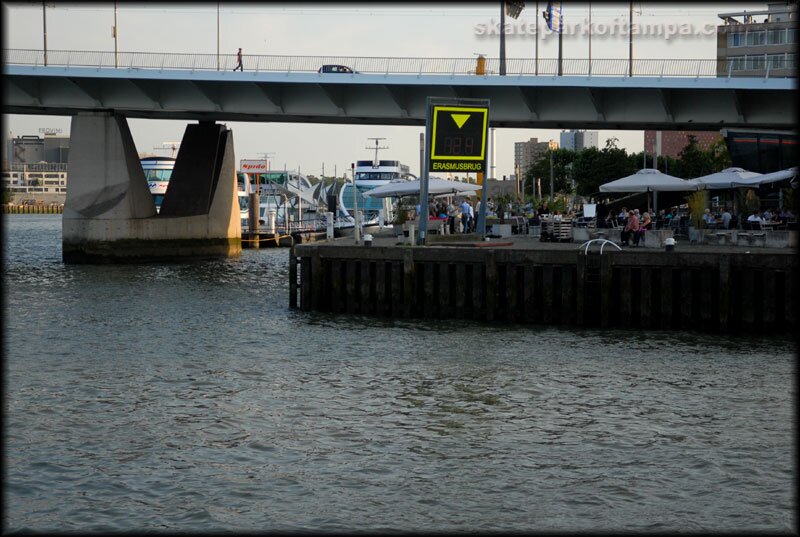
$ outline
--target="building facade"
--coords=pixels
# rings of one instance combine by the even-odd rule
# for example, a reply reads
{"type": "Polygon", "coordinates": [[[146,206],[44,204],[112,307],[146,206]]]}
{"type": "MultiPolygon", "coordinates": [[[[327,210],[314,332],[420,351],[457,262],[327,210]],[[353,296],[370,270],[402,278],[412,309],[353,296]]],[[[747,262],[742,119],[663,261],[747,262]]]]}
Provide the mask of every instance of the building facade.
{"type": "Polygon", "coordinates": [[[656,155],[663,156],[668,156],[677,159],[680,153],[688,144],[689,136],[692,135],[697,139],[698,147],[703,150],[707,150],[716,142],[722,138],[719,131],[664,131],[646,130],[644,133],[644,149],[649,158],[656,155]],[[660,132],[660,148],[658,143],[659,141],[658,132],[660,132]]]}
{"type": "Polygon", "coordinates": [[[717,76],[745,76],[796,77],[797,60],[796,55],[798,41],[797,28],[797,0],[768,3],[766,10],[722,13],[717,16],[723,20],[723,24],[717,27],[717,76]]]}
{"type": "Polygon", "coordinates": [[[66,196],[68,172],[69,136],[64,136],[49,132],[44,132],[43,136],[25,135],[8,139],[3,145],[4,149],[2,176],[2,187],[10,196],[10,200],[14,203],[42,202],[47,203],[63,203],[66,196]]]}
{"type": "Polygon", "coordinates": [[[599,148],[599,135],[598,131],[572,130],[568,131],[562,131],[560,134],[560,144],[561,148],[578,151],[591,147],[599,148]]]}
{"type": "Polygon", "coordinates": [[[532,165],[550,150],[558,149],[559,145],[553,140],[545,142],[539,142],[537,138],[532,138],[528,141],[524,142],[516,142],[514,145],[515,153],[514,164],[515,176],[517,172],[523,176],[528,169],[532,165]]]}

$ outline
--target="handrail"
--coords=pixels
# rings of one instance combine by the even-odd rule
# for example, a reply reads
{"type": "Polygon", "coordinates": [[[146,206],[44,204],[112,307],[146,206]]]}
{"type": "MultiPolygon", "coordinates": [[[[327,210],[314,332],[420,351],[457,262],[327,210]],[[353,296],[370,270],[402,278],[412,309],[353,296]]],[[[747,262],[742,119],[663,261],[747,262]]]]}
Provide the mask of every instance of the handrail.
{"type": "MultiPolygon", "coordinates": [[[[418,76],[435,74],[450,75],[475,73],[475,58],[369,57],[341,56],[304,56],[244,55],[244,69],[253,72],[316,73],[322,65],[331,64],[358,66],[358,72],[365,74],[413,74],[418,76]]],[[[233,62],[235,55],[179,53],[130,52],[93,51],[47,50],[47,67],[90,67],[98,69],[169,69],[203,71],[218,71],[218,60],[225,71],[233,62]]],[[[700,59],[635,59],[633,63],[633,71],[637,77],[685,77],[689,78],[730,76],[734,60],[700,59]]],[[[564,76],[628,76],[629,60],[625,58],[570,58],[562,60],[561,69],[564,76]]],[[[506,60],[507,71],[520,75],[556,76],[559,70],[558,60],[553,58],[510,58],[506,60]]],[[[44,51],[36,49],[2,49],[2,61],[4,65],[43,66],[44,51]]],[[[487,76],[498,76],[500,62],[498,58],[485,58],[487,76]]],[[[796,68],[787,66],[788,76],[796,77],[796,68]]],[[[741,76],[760,78],[764,76],[740,73],[741,76]]],[[[767,75],[775,78],[775,69],[767,75]]]]}

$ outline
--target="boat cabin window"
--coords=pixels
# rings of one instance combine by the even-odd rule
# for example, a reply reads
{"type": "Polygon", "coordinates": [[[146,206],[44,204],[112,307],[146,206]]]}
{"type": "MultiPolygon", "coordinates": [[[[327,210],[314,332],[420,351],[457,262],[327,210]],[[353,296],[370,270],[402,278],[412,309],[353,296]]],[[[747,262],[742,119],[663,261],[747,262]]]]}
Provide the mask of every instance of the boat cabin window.
{"type": "Polygon", "coordinates": [[[146,180],[151,181],[169,181],[172,171],[171,169],[146,169],[144,171],[146,180]]]}
{"type": "Polygon", "coordinates": [[[357,172],[355,177],[359,180],[389,180],[401,178],[399,174],[395,172],[357,172]]]}

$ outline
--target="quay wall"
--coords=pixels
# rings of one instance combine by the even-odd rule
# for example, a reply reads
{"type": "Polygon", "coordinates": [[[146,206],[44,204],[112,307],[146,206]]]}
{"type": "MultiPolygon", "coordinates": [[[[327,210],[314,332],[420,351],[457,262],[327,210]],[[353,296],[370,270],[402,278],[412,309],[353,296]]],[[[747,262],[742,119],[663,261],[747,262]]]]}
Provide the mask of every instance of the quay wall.
{"type": "Polygon", "coordinates": [[[797,329],[797,259],[794,253],[731,253],[640,251],[610,252],[556,251],[492,248],[365,247],[322,244],[293,245],[290,254],[290,307],[300,310],[403,318],[438,319],[469,319],[485,322],[521,323],[612,328],[679,329],[724,332],[788,333],[797,329]]]}
{"type": "Polygon", "coordinates": [[[48,205],[40,204],[16,205],[2,204],[2,212],[5,214],[63,214],[63,204],[54,204],[48,205]]]}

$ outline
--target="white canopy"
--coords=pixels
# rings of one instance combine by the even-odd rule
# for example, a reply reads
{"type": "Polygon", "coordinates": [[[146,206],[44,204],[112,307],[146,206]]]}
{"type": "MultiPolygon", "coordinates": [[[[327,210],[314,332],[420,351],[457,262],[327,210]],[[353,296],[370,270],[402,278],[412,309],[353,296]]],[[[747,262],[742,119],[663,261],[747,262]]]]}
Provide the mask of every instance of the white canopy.
{"type": "Polygon", "coordinates": [[[686,180],[665,174],[655,169],[642,169],[632,175],[606,183],[600,186],[600,192],[637,192],[680,191],[693,191],[698,189],[697,184],[686,180]]]}
{"type": "Polygon", "coordinates": [[[751,187],[755,188],[761,185],[784,180],[792,178],[798,174],[798,166],[784,170],[782,170],[765,174],[758,174],[756,177],[746,178],[732,182],[732,187],[751,187]]]}
{"type": "MultiPolygon", "coordinates": [[[[389,197],[413,195],[418,195],[420,191],[420,179],[414,180],[394,180],[384,185],[379,186],[364,193],[364,197],[382,198],[389,197]]],[[[428,191],[429,195],[452,194],[463,194],[469,192],[473,192],[481,189],[481,186],[473,184],[436,178],[429,178],[428,191]]]]}
{"type": "Polygon", "coordinates": [[[762,176],[762,174],[755,172],[747,171],[741,168],[735,167],[731,167],[715,173],[693,179],[690,181],[697,184],[700,189],[704,188],[709,189],[728,189],[733,188],[733,184],[736,182],[753,180],[762,176]]]}

